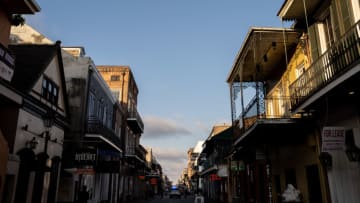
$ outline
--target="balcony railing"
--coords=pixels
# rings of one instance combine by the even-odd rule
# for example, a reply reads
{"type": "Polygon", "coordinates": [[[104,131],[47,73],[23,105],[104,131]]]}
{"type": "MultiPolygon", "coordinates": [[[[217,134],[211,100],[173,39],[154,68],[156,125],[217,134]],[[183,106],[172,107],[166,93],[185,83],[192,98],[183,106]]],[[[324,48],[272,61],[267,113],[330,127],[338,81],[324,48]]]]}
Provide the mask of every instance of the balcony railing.
{"type": "Polygon", "coordinates": [[[90,134],[98,134],[102,136],[110,141],[120,148],[121,148],[121,142],[119,137],[117,137],[114,131],[103,124],[100,120],[96,119],[88,119],[87,121],[86,128],[86,132],[90,134]]]}
{"type": "Polygon", "coordinates": [[[240,115],[239,119],[240,123],[240,128],[245,130],[249,128],[259,119],[278,119],[291,118],[290,105],[290,97],[268,97],[264,98],[255,96],[249,103],[244,110],[244,112],[240,115]]]}
{"type": "Polygon", "coordinates": [[[128,125],[137,133],[142,133],[144,129],[144,124],[139,113],[136,111],[138,110],[134,110],[130,112],[129,113],[127,120],[128,125]]]}
{"type": "Polygon", "coordinates": [[[305,100],[328,84],[332,81],[340,76],[344,73],[356,63],[359,63],[360,49],[360,21],[358,21],[345,35],[332,46],[311,65],[299,78],[290,85],[290,93],[292,109],[299,107],[305,100]]]}

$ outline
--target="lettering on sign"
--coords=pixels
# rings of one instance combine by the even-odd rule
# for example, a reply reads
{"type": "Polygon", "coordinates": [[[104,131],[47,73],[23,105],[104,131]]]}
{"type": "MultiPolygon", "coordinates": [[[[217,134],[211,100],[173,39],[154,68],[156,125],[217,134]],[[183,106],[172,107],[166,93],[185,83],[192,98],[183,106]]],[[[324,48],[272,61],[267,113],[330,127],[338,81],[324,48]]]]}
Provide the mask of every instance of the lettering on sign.
{"type": "Polygon", "coordinates": [[[79,153],[75,154],[75,160],[78,161],[95,161],[96,159],[96,154],[92,153],[79,153]]]}
{"type": "Polygon", "coordinates": [[[333,151],[344,150],[345,146],[345,128],[343,127],[324,127],[322,133],[322,152],[329,152],[333,151]]]}

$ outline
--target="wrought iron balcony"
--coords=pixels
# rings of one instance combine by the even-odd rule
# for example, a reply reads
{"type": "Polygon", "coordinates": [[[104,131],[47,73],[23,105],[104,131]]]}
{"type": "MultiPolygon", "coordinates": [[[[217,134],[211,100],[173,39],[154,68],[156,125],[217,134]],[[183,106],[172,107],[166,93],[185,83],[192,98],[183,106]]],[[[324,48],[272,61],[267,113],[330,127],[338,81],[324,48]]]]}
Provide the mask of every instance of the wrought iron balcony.
{"type": "Polygon", "coordinates": [[[87,120],[86,127],[86,133],[91,134],[97,134],[102,136],[113,143],[114,144],[118,147],[121,148],[121,143],[120,138],[116,136],[115,132],[102,123],[100,120],[96,119],[91,119],[91,118],[87,120]]]}
{"type": "Polygon", "coordinates": [[[240,128],[245,130],[251,127],[257,120],[262,119],[287,119],[291,118],[290,105],[290,97],[269,97],[263,98],[260,96],[254,96],[252,100],[248,104],[242,113],[239,117],[239,121],[240,128]]]}
{"type": "Polygon", "coordinates": [[[359,63],[360,49],[360,21],[358,21],[345,35],[332,46],[322,55],[295,81],[290,85],[290,91],[291,103],[292,109],[296,109],[302,104],[311,96],[326,86],[331,82],[338,78],[347,72],[357,64],[359,63]]]}
{"type": "Polygon", "coordinates": [[[144,127],[144,125],[140,115],[137,111],[138,110],[134,110],[130,112],[129,113],[127,120],[127,123],[132,130],[136,133],[143,133],[144,127]]]}

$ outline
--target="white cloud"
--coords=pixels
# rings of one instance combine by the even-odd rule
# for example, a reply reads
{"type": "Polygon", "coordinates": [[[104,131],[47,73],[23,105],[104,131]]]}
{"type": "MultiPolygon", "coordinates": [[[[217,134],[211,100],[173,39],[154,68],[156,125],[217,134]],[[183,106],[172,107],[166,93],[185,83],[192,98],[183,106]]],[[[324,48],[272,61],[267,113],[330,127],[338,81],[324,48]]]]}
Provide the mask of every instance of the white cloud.
{"type": "Polygon", "coordinates": [[[203,132],[207,134],[209,134],[211,130],[211,126],[208,124],[203,123],[205,122],[200,121],[196,121],[195,123],[196,127],[202,131],[203,132]]]}
{"type": "Polygon", "coordinates": [[[191,131],[182,125],[172,120],[162,118],[151,116],[146,116],[148,117],[144,117],[144,123],[145,127],[144,134],[144,138],[155,138],[167,136],[176,134],[177,135],[190,135],[191,131]]]}
{"type": "Polygon", "coordinates": [[[168,176],[173,183],[176,183],[181,174],[182,170],[188,166],[186,166],[187,162],[187,153],[184,151],[174,149],[164,148],[153,148],[153,152],[156,158],[161,165],[163,169],[163,173],[168,176]]]}

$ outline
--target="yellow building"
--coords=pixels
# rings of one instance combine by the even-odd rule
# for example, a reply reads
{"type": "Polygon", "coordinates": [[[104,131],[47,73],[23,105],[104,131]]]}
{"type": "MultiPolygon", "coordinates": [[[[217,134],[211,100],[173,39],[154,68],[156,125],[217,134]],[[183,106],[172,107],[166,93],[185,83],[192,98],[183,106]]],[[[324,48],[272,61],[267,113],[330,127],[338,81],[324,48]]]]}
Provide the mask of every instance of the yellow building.
{"type": "Polygon", "coordinates": [[[357,202],[360,198],[356,188],[360,187],[360,171],[358,165],[360,161],[359,92],[360,67],[359,63],[360,51],[360,30],[359,25],[360,13],[359,2],[355,0],[303,1],[285,0],[278,13],[281,19],[295,21],[291,29],[251,28],[236,58],[227,80],[231,87],[232,115],[233,125],[240,129],[235,133],[234,152],[231,157],[231,171],[233,179],[231,181],[231,198],[246,201],[253,199],[258,200],[281,201],[282,195],[288,184],[295,186],[301,193],[301,202],[357,202]]]}
{"type": "Polygon", "coordinates": [[[294,21],[294,27],[303,31],[304,40],[302,42],[307,51],[309,63],[304,70],[295,69],[295,77],[291,82],[289,89],[291,100],[292,112],[310,115],[315,122],[311,132],[315,135],[316,151],[323,165],[320,171],[324,179],[325,186],[321,191],[326,194],[326,202],[359,202],[360,196],[358,189],[360,185],[360,135],[359,92],[360,66],[359,62],[360,52],[360,11],[359,0],[335,0],[323,1],[319,0],[309,1],[299,1],[285,0],[277,15],[282,19],[294,21]]]}
{"type": "Polygon", "coordinates": [[[260,201],[264,200],[277,202],[282,200],[282,194],[290,183],[300,191],[304,202],[310,202],[315,201],[322,202],[326,193],[321,191],[322,178],[318,172],[319,163],[314,136],[308,128],[312,123],[303,115],[291,113],[291,107],[289,86],[295,78],[297,68],[306,66],[309,60],[300,42],[303,37],[302,33],[294,29],[272,28],[259,28],[253,27],[249,32],[236,58],[228,79],[232,93],[232,106],[233,124],[239,129],[234,142],[235,149],[231,159],[231,174],[229,199],[239,199],[244,202],[253,199],[260,201]],[[314,199],[310,201],[310,196],[314,199]]]}

